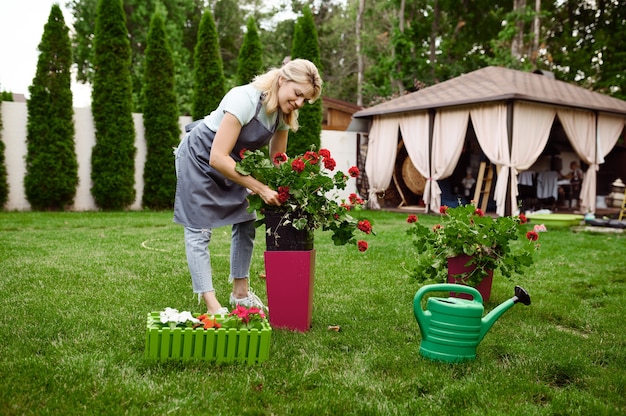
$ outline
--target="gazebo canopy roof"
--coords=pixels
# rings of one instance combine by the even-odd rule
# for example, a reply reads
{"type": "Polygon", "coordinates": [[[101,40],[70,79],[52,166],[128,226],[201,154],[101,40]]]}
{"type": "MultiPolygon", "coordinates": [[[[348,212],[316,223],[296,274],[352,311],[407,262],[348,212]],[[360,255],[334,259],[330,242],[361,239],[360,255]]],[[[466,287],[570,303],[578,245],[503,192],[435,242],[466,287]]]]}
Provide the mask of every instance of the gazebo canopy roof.
{"type": "Polygon", "coordinates": [[[501,67],[489,66],[400,97],[389,101],[354,113],[352,117],[365,117],[465,105],[507,100],[521,100],[525,101],[626,115],[626,101],[621,100],[561,81],[545,75],[520,71],[501,67]]]}

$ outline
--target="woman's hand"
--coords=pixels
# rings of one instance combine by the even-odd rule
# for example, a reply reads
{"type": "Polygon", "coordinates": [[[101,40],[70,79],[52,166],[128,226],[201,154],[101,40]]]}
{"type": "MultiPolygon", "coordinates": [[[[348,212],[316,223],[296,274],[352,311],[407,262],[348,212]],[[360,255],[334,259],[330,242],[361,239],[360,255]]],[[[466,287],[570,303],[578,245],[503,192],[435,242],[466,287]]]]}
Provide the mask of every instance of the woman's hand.
{"type": "Polygon", "coordinates": [[[265,203],[269,205],[280,206],[281,204],[280,200],[278,198],[278,193],[267,186],[264,186],[262,190],[258,193],[265,203]]]}

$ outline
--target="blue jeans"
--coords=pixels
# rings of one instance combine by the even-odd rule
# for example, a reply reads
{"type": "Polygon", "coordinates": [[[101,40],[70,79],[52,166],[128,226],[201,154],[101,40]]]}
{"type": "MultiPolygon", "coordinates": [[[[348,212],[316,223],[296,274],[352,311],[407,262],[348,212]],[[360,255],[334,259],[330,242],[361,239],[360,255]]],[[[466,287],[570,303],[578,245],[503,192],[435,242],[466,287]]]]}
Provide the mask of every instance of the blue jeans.
{"type": "MultiPolygon", "coordinates": [[[[197,229],[189,227],[184,227],[184,236],[188,265],[192,280],[192,285],[194,293],[200,293],[214,291],[212,280],[212,271],[210,257],[210,253],[208,247],[212,234],[212,229],[197,229]]],[[[232,234],[230,256],[230,273],[229,280],[249,278],[250,268],[255,236],[255,229],[254,220],[249,221],[232,225],[232,234]]]]}

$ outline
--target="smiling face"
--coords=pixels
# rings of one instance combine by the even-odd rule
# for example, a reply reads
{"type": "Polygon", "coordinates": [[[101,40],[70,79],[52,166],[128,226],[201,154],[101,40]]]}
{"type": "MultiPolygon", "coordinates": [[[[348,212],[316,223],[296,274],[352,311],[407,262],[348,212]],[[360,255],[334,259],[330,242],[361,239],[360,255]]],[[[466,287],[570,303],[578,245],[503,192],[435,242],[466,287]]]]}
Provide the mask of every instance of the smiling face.
{"type": "Polygon", "coordinates": [[[278,103],[281,110],[284,114],[288,114],[295,110],[302,108],[305,102],[313,98],[314,91],[311,85],[304,83],[298,83],[294,81],[289,81],[283,78],[279,78],[278,103]]]}

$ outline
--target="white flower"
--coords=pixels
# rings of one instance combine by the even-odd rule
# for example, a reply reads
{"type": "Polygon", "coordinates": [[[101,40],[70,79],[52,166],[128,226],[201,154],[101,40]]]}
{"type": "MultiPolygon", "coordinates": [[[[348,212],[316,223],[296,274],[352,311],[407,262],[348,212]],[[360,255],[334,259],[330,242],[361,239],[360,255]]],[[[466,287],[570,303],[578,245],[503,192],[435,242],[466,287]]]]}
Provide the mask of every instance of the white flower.
{"type": "Polygon", "coordinates": [[[160,312],[160,322],[164,324],[170,322],[176,322],[179,314],[178,310],[172,308],[166,307],[164,311],[160,312]]]}
{"type": "Polygon", "coordinates": [[[186,311],[180,312],[176,309],[171,308],[167,307],[165,310],[160,312],[160,323],[164,324],[168,323],[176,325],[179,324],[183,324],[189,321],[193,323],[201,322],[198,319],[194,318],[190,311],[186,311]]]}
{"type": "Polygon", "coordinates": [[[190,312],[188,311],[183,311],[178,315],[177,322],[180,323],[185,323],[186,321],[190,321],[194,323],[196,323],[200,322],[198,319],[194,318],[190,312]]]}

